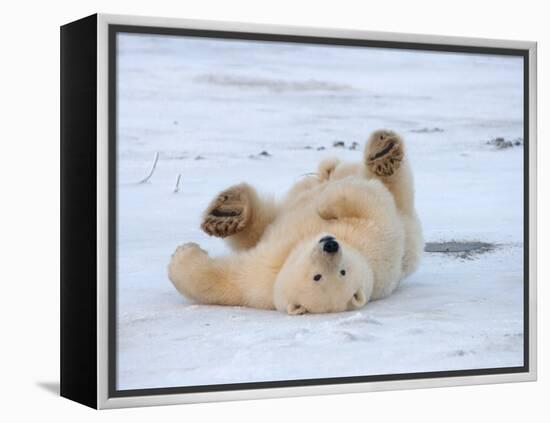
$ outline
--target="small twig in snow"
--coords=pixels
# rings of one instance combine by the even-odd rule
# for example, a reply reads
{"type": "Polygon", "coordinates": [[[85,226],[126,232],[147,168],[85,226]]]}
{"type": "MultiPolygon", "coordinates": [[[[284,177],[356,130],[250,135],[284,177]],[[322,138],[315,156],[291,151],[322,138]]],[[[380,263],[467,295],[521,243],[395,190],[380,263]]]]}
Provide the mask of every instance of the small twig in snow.
{"type": "Polygon", "coordinates": [[[149,181],[149,180],[152,176],[156,168],[157,163],[159,158],[159,152],[156,152],[155,154],[153,163],[148,175],[142,180],[137,183],[142,184],[143,184],[149,181]]]}
{"type": "Polygon", "coordinates": [[[181,174],[178,174],[176,182],[175,188],[173,192],[176,193],[178,193],[179,192],[179,188],[181,176],[181,174]]]}

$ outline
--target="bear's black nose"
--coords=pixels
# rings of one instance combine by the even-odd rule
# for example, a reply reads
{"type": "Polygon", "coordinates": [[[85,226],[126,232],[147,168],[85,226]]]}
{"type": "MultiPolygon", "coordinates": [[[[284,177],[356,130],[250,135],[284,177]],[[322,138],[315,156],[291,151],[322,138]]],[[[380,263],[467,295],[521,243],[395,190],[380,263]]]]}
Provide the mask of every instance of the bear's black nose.
{"type": "Polygon", "coordinates": [[[319,243],[323,243],[329,241],[334,240],[336,239],[332,236],[328,235],[326,236],[325,236],[319,240],[319,243]]]}
{"type": "Polygon", "coordinates": [[[337,252],[339,248],[339,246],[338,242],[333,239],[335,238],[333,238],[326,241],[323,246],[323,251],[324,251],[330,254],[333,254],[337,252]]]}

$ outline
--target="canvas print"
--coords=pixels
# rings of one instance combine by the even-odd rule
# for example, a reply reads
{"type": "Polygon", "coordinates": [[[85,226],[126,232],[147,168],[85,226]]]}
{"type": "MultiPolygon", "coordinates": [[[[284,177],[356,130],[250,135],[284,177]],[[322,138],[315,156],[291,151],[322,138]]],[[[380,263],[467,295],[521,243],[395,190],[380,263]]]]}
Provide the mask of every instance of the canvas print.
{"type": "Polygon", "coordinates": [[[522,56],[313,43],[128,32],[116,32],[116,240],[115,387],[119,391],[343,378],[520,368],[524,365],[524,61],[522,56]]]}

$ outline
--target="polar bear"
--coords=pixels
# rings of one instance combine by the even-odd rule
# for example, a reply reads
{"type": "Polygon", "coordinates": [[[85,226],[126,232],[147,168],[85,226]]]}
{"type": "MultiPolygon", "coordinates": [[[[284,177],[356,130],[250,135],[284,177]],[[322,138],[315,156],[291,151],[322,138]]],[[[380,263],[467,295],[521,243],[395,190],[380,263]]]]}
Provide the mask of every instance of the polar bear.
{"type": "Polygon", "coordinates": [[[373,133],[367,141],[362,162],[344,163],[335,158],[322,161],[315,176],[306,177],[294,185],[281,202],[275,202],[272,198],[260,196],[253,187],[245,183],[231,187],[219,194],[206,209],[201,227],[208,235],[225,238],[235,253],[222,257],[211,257],[195,243],[187,243],[177,248],[168,266],[168,276],[178,291],[190,299],[206,304],[235,305],[278,310],[291,314],[338,312],[361,308],[369,301],[386,297],[394,291],[402,278],[416,269],[423,249],[421,226],[414,207],[413,177],[402,138],[393,131],[380,130],[373,133]]]}

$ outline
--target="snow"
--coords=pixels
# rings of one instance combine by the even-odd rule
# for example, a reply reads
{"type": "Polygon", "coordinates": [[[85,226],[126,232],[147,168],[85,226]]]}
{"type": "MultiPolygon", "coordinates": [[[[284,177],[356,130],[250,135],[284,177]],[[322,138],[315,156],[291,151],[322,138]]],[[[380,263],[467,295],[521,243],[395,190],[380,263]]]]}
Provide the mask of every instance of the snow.
{"type": "Polygon", "coordinates": [[[523,147],[498,150],[485,143],[494,137],[516,138],[523,136],[523,66],[521,58],[510,57],[237,41],[128,34],[119,34],[118,82],[117,389],[131,389],[499,367],[523,366],[523,147]],[[253,183],[259,190],[280,196],[305,173],[314,171],[319,160],[331,155],[358,161],[362,152],[331,146],[336,140],[363,144],[369,133],[379,128],[391,128],[404,135],[415,174],[417,206],[427,241],[476,240],[498,244],[495,250],[467,258],[427,252],[418,271],[404,281],[392,297],[371,303],[357,312],[291,317],[275,311],[193,304],[175,291],[166,275],[167,262],[177,245],[194,240],[213,255],[229,253],[222,241],[205,235],[199,228],[201,213],[216,192],[242,180],[253,183]],[[155,173],[146,184],[137,184],[149,173],[156,151],[160,155],[155,173]],[[179,192],[174,193],[178,173],[181,177],[179,192]],[[442,128],[443,133],[423,129],[442,128]],[[270,157],[257,155],[268,150],[270,157]]]}

